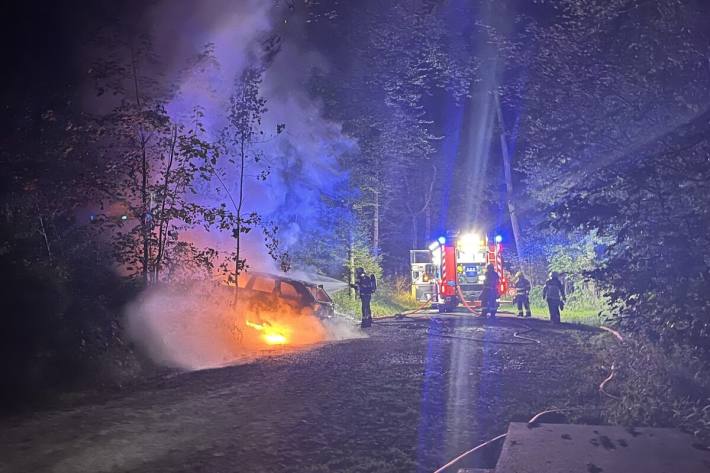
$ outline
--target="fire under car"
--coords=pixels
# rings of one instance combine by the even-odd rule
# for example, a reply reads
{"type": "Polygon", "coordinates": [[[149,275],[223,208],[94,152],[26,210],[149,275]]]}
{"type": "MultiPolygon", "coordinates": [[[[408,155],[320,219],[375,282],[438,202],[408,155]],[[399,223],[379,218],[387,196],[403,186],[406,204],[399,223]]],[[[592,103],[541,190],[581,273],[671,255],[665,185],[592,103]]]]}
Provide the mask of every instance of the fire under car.
{"type": "Polygon", "coordinates": [[[240,274],[239,283],[239,298],[251,308],[258,309],[272,310],[280,306],[285,305],[304,315],[313,315],[320,318],[328,318],[333,317],[335,313],[333,301],[321,285],[267,273],[253,272],[240,274]]]}

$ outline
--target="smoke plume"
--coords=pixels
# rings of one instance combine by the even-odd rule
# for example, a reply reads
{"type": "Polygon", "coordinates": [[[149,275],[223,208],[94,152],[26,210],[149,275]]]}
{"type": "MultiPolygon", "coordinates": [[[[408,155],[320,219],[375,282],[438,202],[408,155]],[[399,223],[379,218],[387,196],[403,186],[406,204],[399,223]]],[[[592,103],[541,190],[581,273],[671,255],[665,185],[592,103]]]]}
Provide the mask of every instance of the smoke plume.
{"type": "Polygon", "coordinates": [[[273,307],[257,309],[243,305],[236,311],[232,306],[233,288],[207,283],[193,283],[187,286],[165,286],[151,288],[126,309],[128,335],[152,360],[160,365],[192,370],[209,368],[250,361],[260,357],[297,351],[324,342],[366,337],[351,321],[341,318],[321,319],[284,304],[273,307]],[[271,330],[271,334],[283,338],[271,344],[264,329],[271,330]]]}
{"type": "MultiPolygon", "coordinates": [[[[246,170],[244,215],[256,212],[279,227],[278,238],[283,251],[298,243],[302,233],[315,219],[324,195],[329,195],[348,178],[338,167],[338,157],[355,146],[341,131],[341,126],[324,118],[320,103],[308,93],[307,87],[313,71],[329,67],[324,59],[308,45],[305,18],[277,2],[212,0],[208,1],[166,0],[148,10],[146,20],[157,56],[163,59],[160,74],[178,81],[167,109],[173,120],[185,122],[197,106],[203,111],[207,135],[216,140],[226,125],[229,102],[235,88],[235,80],[250,66],[264,69],[261,91],[268,109],[262,121],[264,140],[258,147],[264,158],[260,164],[250,162],[246,170]],[[254,175],[268,166],[269,174],[265,181],[256,180],[254,175]],[[275,134],[278,124],[285,124],[285,133],[275,134]]],[[[320,319],[283,305],[260,311],[231,308],[231,288],[207,283],[193,283],[188,287],[155,287],[142,296],[127,309],[128,330],[131,337],[158,363],[188,369],[198,369],[245,361],[261,356],[334,340],[363,336],[349,321],[320,319]],[[269,345],[264,338],[270,329],[278,337],[288,337],[288,344],[269,345]]],[[[245,236],[242,246],[250,270],[276,272],[275,264],[266,253],[261,232],[253,231],[245,236]]],[[[233,250],[234,242],[230,232],[208,232],[193,230],[181,235],[197,244],[214,248],[224,255],[233,250]]],[[[220,182],[211,182],[202,186],[196,199],[202,204],[217,205],[227,201],[220,182]]],[[[238,191],[238,168],[225,159],[221,164],[226,190],[235,195],[238,191]]],[[[318,280],[330,292],[346,287],[342,282],[318,280]]],[[[313,280],[314,275],[300,271],[290,277],[313,280]]]]}
{"type": "MultiPolygon", "coordinates": [[[[262,90],[268,110],[263,119],[264,142],[258,147],[265,159],[259,164],[251,162],[246,166],[245,213],[256,212],[279,227],[279,240],[283,250],[297,243],[303,229],[313,222],[324,195],[333,195],[336,187],[343,185],[347,178],[338,165],[338,157],[354,147],[354,143],[341,132],[341,125],[323,118],[321,104],[308,93],[307,87],[313,71],[328,68],[327,61],[308,44],[304,12],[293,12],[280,2],[211,0],[206,2],[164,1],[149,12],[149,19],[159,56],[167,58],[168,73],[180,78],[179,88],[167,108],[175,120],[185,119],[196,106],[203,110],[208,133],[214,138],[224,129],[230,97],[233,93],[235,80],[250,66],[264,67],[262,90]],[[256,180],[254,175],[268,167],[269,174],[265,181],[256,180]],[[275,135],[278,124],[285,124],[285,132],[275,135]]],[[[256,232],[245,237],[250,267],[260,270],[274,269],[265,254],[260,235],[256,232]]],[[[232,237],[226,232],[200,236],[201,242],[223,251],[232,250],[232,237]]],[[[202,203],[217,203],[226,200],[218,182],[213,182],[200,191],[202,203]]],[[[226,164],[221,169],[227,173],[226,185],[231,193],[237,193],[237,167],[226,164]]]]}

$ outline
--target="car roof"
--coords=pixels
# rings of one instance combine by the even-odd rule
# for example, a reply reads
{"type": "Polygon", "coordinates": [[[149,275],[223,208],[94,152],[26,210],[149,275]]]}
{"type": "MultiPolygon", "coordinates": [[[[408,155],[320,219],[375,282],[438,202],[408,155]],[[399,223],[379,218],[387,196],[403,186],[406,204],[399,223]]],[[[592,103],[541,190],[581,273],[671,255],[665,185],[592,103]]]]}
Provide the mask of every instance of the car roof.
{"type": "Polygon", "coordinates": [[[247,271],[246,274],[248,275],[263,276],[268,277],[282,281],[290,282],[300,284],[309,287],[318,287],[318,285],[313,283],[308,282],[301,280],[290,278],[289,277],[276,274],[263,272],[253,271],[247,271]]]}

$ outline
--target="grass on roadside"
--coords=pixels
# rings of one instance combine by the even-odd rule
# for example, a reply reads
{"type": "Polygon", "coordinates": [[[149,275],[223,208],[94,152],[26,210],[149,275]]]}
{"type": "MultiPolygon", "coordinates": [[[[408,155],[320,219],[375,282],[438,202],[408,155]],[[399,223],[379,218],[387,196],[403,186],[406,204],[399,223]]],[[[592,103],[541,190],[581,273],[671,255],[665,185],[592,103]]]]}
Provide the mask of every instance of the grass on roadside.
{"type": "MultiPolygon", "coordinates": [[[[561,321],[567,323],[575,323],[596,326],[601,324],[601,319],[598,314],[598,309],[591,307],[587,308],[574,306],[570,307],[567,305],[561,313],[561,321]]],[[[549,319],[549,311],[547,306],[532,304],[531,311],[535,318],[549,319]]],[[[517,306],[513,303],[509,301],[505,302],[502,301],[499,310],[517,313],[517,306]]]]}
{"type": "MultiPolygon", "coordinates": [[[[373,317],[377,317],[390,316],[404,311],[411,310],[417,307],[417,303],[409,293],[396,290],[382,285],[373,296],[371,302],[371,306],[373,317]]],[[[330,295],[334,301],[336,312],[342,314],[358,319],[361,317],[361,303],[359,298],[355,294],[353,290],[351,294],[348,290],[342,290],[330,295]]]]}

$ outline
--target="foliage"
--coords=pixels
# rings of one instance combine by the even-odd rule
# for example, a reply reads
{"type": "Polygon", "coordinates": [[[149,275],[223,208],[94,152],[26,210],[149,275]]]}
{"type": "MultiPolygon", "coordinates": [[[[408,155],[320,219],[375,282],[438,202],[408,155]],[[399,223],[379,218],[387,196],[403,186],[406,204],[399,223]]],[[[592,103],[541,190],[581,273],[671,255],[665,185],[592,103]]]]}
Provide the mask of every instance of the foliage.
{"type": "Polygon", "coordinates": [[[20,236],[15,229],[2,225],[3,236],[8,244],[0,257],[3,268],[0,284],[4,306],[4,329],[0,338],[1,373],[7,377],[6,388],[2,391],[3,403],[6,407],[19,402],[31,402],[48,393],[47,389],[62,388],[84,384],[89,378],[94,382],[113,381],[106,371],[115,363],[135,361],[135,357],[122,339],[121,326],[122,305],[138,293],[138,288],[126,285],[101,258],[111,251],[102,244],[89,239],[90,235],[83,234],[82,251],[72,252],[57,252],[51,263],[47,262],[41,251],[37,253],[33,235],[20,236]],[[106,361],[101,356],[120,347],[123,351],[120,359],[106,361]]]}
{"type": "MultiPolygon", "coordinates": [[[[66,386],[82,379],[100,379],[100,365],[107,360],[123,363],[135,357],[121,335],[121,308],[147,283],[199,277],[212,277],[218,255],[213,248],[201,248],[185,235],[188,231],[212,228],[231,229],[235,220],[224,204],[213,207],[202,205],[197,192],[211,179],[222,150],[207,139],[202,110],[194,109],[189,117],[174,118],[167,113],[166,104],[181,76],[164,78],[149,40],[141,36],[132,42],[107,31],[107,37],[95,39],[100,58],[88,69],[98,98],[90,101],[94,114],[83,113],[72,98],[87,91],[78,85],[44,91],[35,103],[12,103],[7,110],[13,115],[15,133],[3,137],[0,160],[4,170],[0,198],[2,210],[0,257],[3,261],[7,330],[3,332],[3,375],[13,380],[6,396],[16,396],[18,391],[36,393],[49,386],[66,386]]],[[[269,222],[260,222],[265,232],[267,251],[280,258],[277,228],[269,222]]]]}
{"type": "Polygon", "coordinates": [[[343,69],[336,68],[315,76],[312,85],[313,93],[324,98],[327,115],[343,123],[343,130],[358,141],[360,153],[344,164],[351,173],[353,186],[359,190],[353,208],[359,227],[367,230],[366,239],[373,254],[383,256],[382,262],[388,274],[405,271],[409,248],[421,247],[433,231],[433,221],[437,220],[438,192],[442,189],[435,156],[440,139],[425,103],[436,93],[450,93],[458,99],[467,96],[477,68],[476,58],[467,52],[470,38],[452,34],[446,24],[448,10],[434,2],[418,0],[411,4],[372,2],[340,7],[340,14],[332,19],[343,38],[343,45],[354,66],[347,68],[354,73],[343,74],[343,69]]]}
{"type": "MultiPolygon", "coordinates": [[[[230,100],[228,115],[228,124],[223,133],[222,144],[229,164],[237,168],[239,178],[237,183],[238,189],[237,196],[233,196],[218,173],[223,173],[220,169],[215,169],[215,175],[219,180],[233,207],[234,213],[231,234],[235,241],[235,251],[232,256],[234,270],[228,275],[228,281],[234,283],[235,293],[235,301],[238,296],[239,286],[238,282],[240,273],[247,268],[247,262],[242,253],[242,235],[248,233],[256,226],[262,224],[262,216],[255,212],[244,215],[243,208],[245,201],[245,174],[249,161],[256,165],[264,158],[258,147],[259,141],[265,132],[261,129],[262,117],[267,110],[266,99],[261,95],[262,70],[252,67],[246,69],[235,82],[235,88],[230,100]]],[[[278,227],[272,224],[264,226],[265,241],[269,255],[274,259],[279,261],[282,270],[288,270],[290,266],[288,255],[279,251],[277,236],[278,227]]],[[[257,174],[257,180],[265,180],[268,175],[268,167],[257,174]]],[[[282,133],[284,125],[277,125],[277,133],[282,133]]],[[[215,158],[211,163],[218,164],[215,158]]]]}
{"type": "Polygon", "coordinates": [[[654,342],[643,337],[626,337],[624,343],[608,342],[609,335],[603,335],[605,342],[598,341],[597,345],[602,357],[610,364],[614,362],[617,375],[608,386],[608,390],[621,399],[609,402],[605,408],[608,422],[624,425],[638,425],[681,428],[705,440],[710,439],[710,388],[707,363],[687,348],[677,347],[670,351],[662,349],[654,342]]]}
{"type": "Polygon", "coordinates": [[[526,174],[530,192],[547,211],[550,227],[559,232],[595,233],[606,241],[601,261],[587,274],[612,302],[619,323],[626,328],[640,331],[669,345],[676,343],[707,351],[710,267],[704,255],[708,255],[708,185],[707,137],[710,97],[704,80],[707,64],[704,55],[702,7],[694,2],[566,1],[555,4],[555,23],[546,23],[529,16],[519,42],[512,46],[516,54],[509,67],[523,67],[528,73],[503,96],[527,101],[522,129],[526,139],[526,152],[521,168],[526,174]]]}
{"type": "Polygon", "coordinates": [[[114,42],[107,46],[107,53],[96,61],[90,71],[99,97],[109,93],[110,112],[94,117],[89,124],[91,132],[98,137],[90,149],[101,154],[106,170],[97,180],[100,210],[91,220],[100,228],[112,235],[117,262],[131,274],[140,275],[145,283],[158,282],[164,269],[168,270],[164,277],[175,277],[179,266],[201,264],[207,269],[213,266],[216,254],[213,250],[197,248],[190,240],[180,239],[180,233],[201,225],[205,229],[215,222],[223,227],[230,218],[223,208],[212,208],[201,205],[194,199],[198,185],[208,179],[218,151],[216,145],[204,140],[203,111],[197,107],[185,121],[177,121],[168,115],[166,107],[173,86],[170,79],[150,72],[159,60],[148,37],[141,37],[133,43],[111,37],[114,42]]]}

